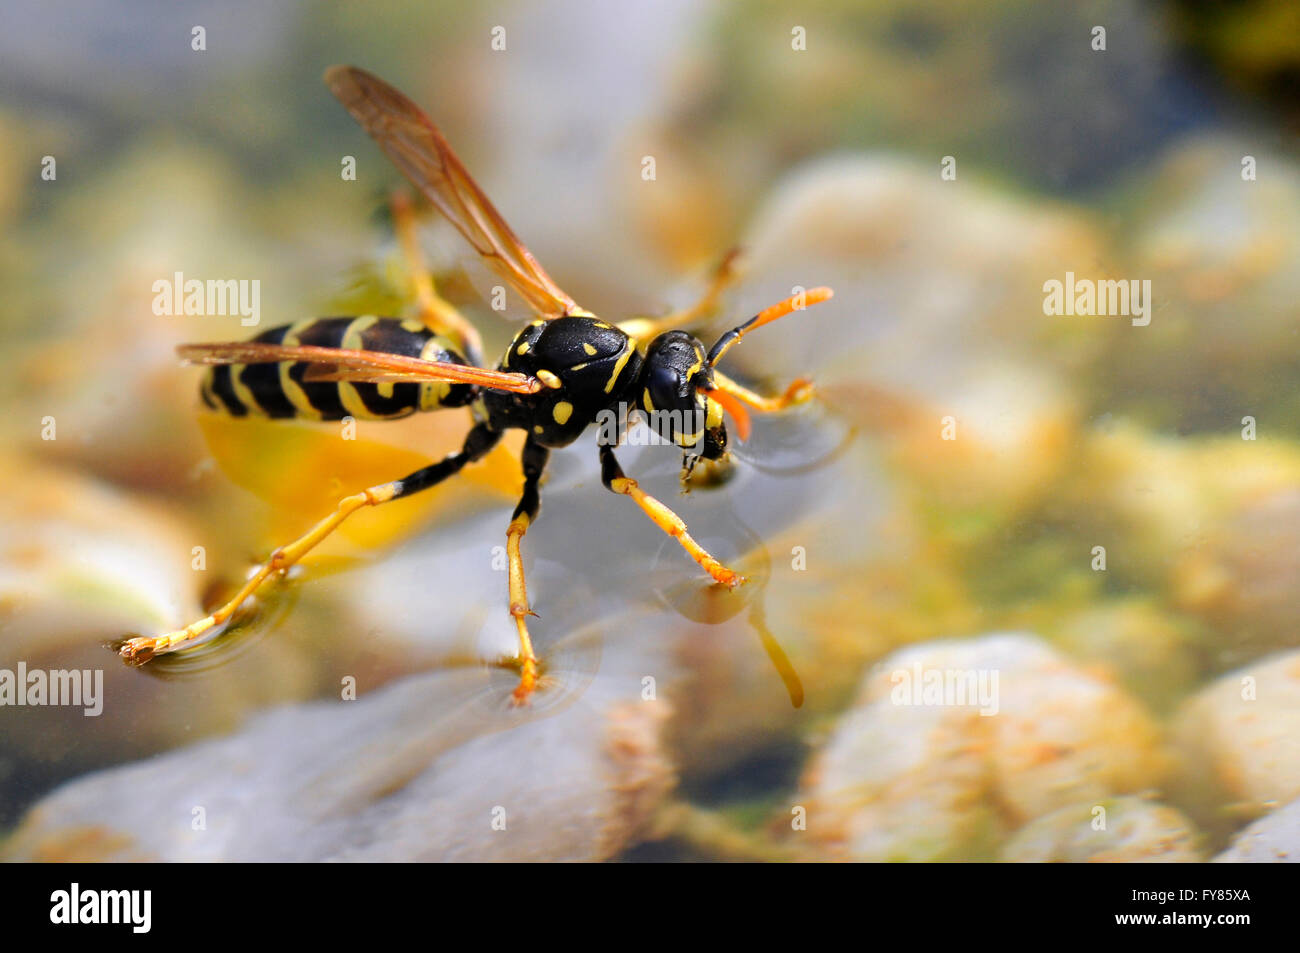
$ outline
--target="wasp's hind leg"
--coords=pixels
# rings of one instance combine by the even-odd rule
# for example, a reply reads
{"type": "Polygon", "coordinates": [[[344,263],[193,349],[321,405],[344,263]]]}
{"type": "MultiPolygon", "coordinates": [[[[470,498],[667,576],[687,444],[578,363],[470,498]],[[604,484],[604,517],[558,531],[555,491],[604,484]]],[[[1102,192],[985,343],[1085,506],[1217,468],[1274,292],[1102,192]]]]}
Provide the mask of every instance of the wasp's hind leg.
{"type": "Polygon", "coordinates": [[[738,276],[739,249],[731,249],[716,267],[704,294],[691,306],[657,318],[635,318],[618,324],[619,328],[632,337],[641,340],[648,340],[666,331],[697,324],[717,308],[718,300],[727,287],[733,283],[738,276]]]}
{"type": "Polygon", "coordinates": [[[341,500],[333,513],[316,524],[310,531],[287,545],[277,548],[265,562],[260,565],[234,597],[211,614],[184,628],[153,637],[137,637],[125,641],[118,650],[127,663],[142,664],[155,656],[185,648],[215,627],[223,624],[274,574],[290,568],[327,537],[351,514],[366,506],[375,506],[408,496],[448,479],[468,464],[479,459],[491,450],[501,438],[500,433],[480,423],[470,431],[461,450],[446,457],[441,461],[418,470],[399,480],[375,486],[341,500]]]}
{"type": "Polygon", "coordinates": [[[433,333],[448,336],[465,346],[466,355],[472,363],[481,364],[482,342],[478,331],[457,309],[438,294],[431,274],[425,264],[420,248],[414,212],[408,192],[398,189],[390,197],[390,207],[395,230],[401,246],[420,312],[420,319],[433,333]]]}
{"type": "Polygon", "coordinates": [[[639,488],[637,482],[624,474],[610,446],[601,444],[600,451],[603,484],[612,491],[630,497],[660,529],[677,540],[686,551],[716,582],[732,588],[745,583],[745,577],[725,566],[705,550],[690,536],[685,523],[677,514],[659,500],[647,494],[639,488]]]}
{"type": "Polygon", "coordinates": [[[515,705],[525,704],[538,683],[539,665],[527,627],[527,617],[533,614],[529,607],[520,546],[523,537],[540,511],[540,481],[549,458],[549,450],[530,439],[526,441],[522,453],[522,460],[525,482],[521,498],[507,530],[507,551],[509,563],[509,611],[516,625],[519,642],[518,664],[520,673],[520,681],[512,696],[515,705]]]}

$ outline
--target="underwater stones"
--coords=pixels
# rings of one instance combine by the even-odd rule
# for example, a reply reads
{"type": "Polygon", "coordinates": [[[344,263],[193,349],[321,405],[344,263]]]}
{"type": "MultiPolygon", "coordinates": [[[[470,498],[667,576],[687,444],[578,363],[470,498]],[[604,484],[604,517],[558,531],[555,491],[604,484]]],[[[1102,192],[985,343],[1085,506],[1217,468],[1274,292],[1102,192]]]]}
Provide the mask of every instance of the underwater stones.
{"type": "Polygon", "coordinates": [[[1137,412],[1165,429],[1228,430],[1247,413],[1295,436],[1293,406],[1288,388],[1278,385],[1294,375],[1294,303],[1300,290],[1300,230],[1293,212],[1300,200],[1300,166],[1287,157],[1261,151],[1259,139],[1218,136],[1188,139],[1174,146],[1140,184],[1143,202],[1134,202],[1117,238],[1126,259],[1125,275],[1151,280],[1156,312],[1149,328],[1112,330],[1096,380],[1106,390],[1101,398],[1110,409],[1137,412]]]}
{"type": "Polygon", "coordinates": [[[505,702],[510,682],[475,670],[409,677],[351,702],[320,702],[263,713],[236,734],[74,780],[37,803],[0,852],[8,860],[318,861],[599,860],[615,855],[633,840],[674,784],[674,774],[658,743],[668,705],[643,703],[601,683],[568,708],[524,713],[510,711],[505,702]]]}
{"type": "Polygon", "coordinates": [[[1300,801],[1293,801],[1254,822],[1236,835],[1229,847],[1212,860],[1216,863],[1300,863],[1300,801]]]}
{"type": "Polygon", "coordinates": [[[1179,764],[1172,790],[1176,800],[1211,828],[1232,830],[1234,819],[1258,817],[1277,806],[1300,798],[1300,652],[1294,650],[1260,659],[1222,676],[1185,701],[1176,715],[1171,729],[1179,764]]]}
{"type": "MultiPolygon", "coordinates": [[[[1286,441],[1245,441],[1237,435],[1182,437],[1156,435],[1129,422],[1114,422],[1088,432],[1063,483],[1056,489],[1061,508],[1112,541],[1108,546],[1108,571],[1121,573],[1132,582],[1168,594],[1176,608],[1200,614],[1221,628],[1226,649],[1237,639],[1244,615],[1215,616],[1225,590],[1233,585],[1234,564],[1252,564],[1237,554],[1251,546],[1253,534],[1241,531],[1248,513],[1260,506],[1272,506],[1281,517],[1295,515],[1281,502],[1265,503],[1269,498],[1291,491],[1300,479],[1300,453],[1286,441]]],[[[1284,520],[1261,538],[1278,557],[1290,529],[1284,520]]],[[[1280,569],[1265,576],[1271,590],[1286,573],[1280,569]]],[[[1257,602],[1260,607],[1277,605],[1277,599],[1257,602]]],[[[1272,639],[1286,639],[1285,632],[1274,632],[1272,639]]]]}
{"type": "Polygon", "coordinates": [[[1067,806],[1156,786],[1167,764],[1154,726],[1144,711],[1121,688],[1078,669],[1033,635],[995,634],[972,640],[932,642],[897,651],[875,667],[864,680],[856,707],[842,717],[827,745],[814,757],[798,796],[808,809],[808,836],[829,853],[860,860],[968,859],[992,856],[1005,834],[1030,820],[1067,806]],[[923,682],[919,699],[912,690],[919,671],[923,682]]]}
{"type": "Polygon", "coordinates": [[[11,456],[0,464],[0,571],[0,623],[3,627],[5,651],[16,655],[45,651],[67,639],[81,642],[98,634],[103,639],[120,634],[124,627],[167,625],[197,608],[197,575],[192,569],[194,529],[157,506],[131,497],[91,478],[11,456]]]}
{"type": "Polygon", "coordinates": [[[968,390],[990,362],[1021,364],[1025,373],[1043,369],[1042,362],[1074,366],[1104,334],[1099,322],[1065,326],[1042,315],[1043,280],[1104,256],[1099,233],[1086,216],[1061,207],[1030,205],[974,181],[957,186],[941,181],[932,168],[901,156],[878,154],[816,161],[791,174],[761,209],[745,241],[748,279],[736,298],[740,313],[749,313],[790,293],[791,276],[814,275],[805,285],[828,284],[836,289],[836,298],[801,321],[764,330],[736,360],[745,367],[764,368],[793,364],[823,383],[864,379],[933,401],[968,390]]]}
{"type": "Polygon", "coordinates": [[[1300,640],[1300,591],[1294,583],[1300,572],[1300,492],[1292,484],[1236,493],[1232,511],[1208,531],[1203,545],[1188,550],[1178,565],[1174,579],[1174,594],[1181,606],[1204,616],[1222,635],[1225,656],[1238,662],[1241,657],[1273,649],[1295,647],[1300,640]]]}
{"type": "Polygon", "coordinates": [[[1014,834],[1002,848],[1001,859],[1008,862],[1042,863],[1047,862],[1199,862],[1202,858],[1196,847],[1197,833],[1191,822],[1175,809],[1134,796],[1126,796],[1070,806],[1035,819],[1014,834]]]}
{"type": "Polygon", "coordinates": [[[1199,630],[1163,611],[1153,599],[1129,597],[1094,604],[1064,620],[1053,643],[1079,662],[1111,673],[1136,697],[1154,711],[1165,712],[1188,693],[1198,674],[1199,630]]]}
{"type": "Polygon", "coordinates": [[[978,508],[1004,516],[1035,499],[1059,472],[1078,427],[1078,401],[1066,369],[1077,367],[1104,338],[1098,323],[1064,325],[1041,314],[1043,278],[1104,257],[1098,231],[1085,216],[1059,207],[1033,206],[972,180],[955,188],[926,166],[892,154],[818,160],[790,175],[761,209],[745,241],[747,279],[735,296],[739,313],[750,313],[790,293],[794,281],[830,284],[837,297],[799,319],[763,329],[733,361],[760,379],[783,366],[813,377],[824,406],[891,450],[905,482],[929,505],[950,509],[978,508]]]}

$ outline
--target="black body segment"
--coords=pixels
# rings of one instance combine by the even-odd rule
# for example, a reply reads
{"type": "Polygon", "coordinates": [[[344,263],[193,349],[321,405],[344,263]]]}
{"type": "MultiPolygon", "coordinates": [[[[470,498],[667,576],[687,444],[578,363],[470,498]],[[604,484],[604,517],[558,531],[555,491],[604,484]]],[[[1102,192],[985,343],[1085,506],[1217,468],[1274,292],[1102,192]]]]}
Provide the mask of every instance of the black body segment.
{"type": "Polygon", "coordinates": [[[618,413],[622,404],[626,414],[635,408],[635,383],[641,375],[641,358],[632,339],[618,328],[592,317],[573,316],[531,323],[513,339],[500,363],[500,370],[524,372],[551,384],[536,394],[524,396],[484,390],[483,401],[490,420],[497,429],[516,428],[527,430],[530,439],[541,446],[554,448],[570,445],[605,408],[618,413]]]}
{"type": "MultiPolygon", "coordinates": [[[[202,401],[211,408],[241,417],[249,415],[336,421],[347,417],[371,420],[395,419],[419,411],[464,406],[476,397],[475,386],[445,382],[410,382],[384,383],[304,380],[308,365],[302,362],[217,365],[206,370],[201,389],[202,401]]],[[[435,334],[418,322],[375,316],[317,318],[269,329],[253,339],[258,342],[374,351],[466,365],[466,360],[447,339],[435,334]]]]}
{"type": "MultiPolygon", "coordinates": [[[[520,428],[537,449],[567,447],[608,411],[620,435],[635,411],[644,411],[660,436],[677,444],[688,456],[721,457],[727,444],[720,406],[705,395],[714,387],[714,375],[700,340],[685,332],[672,329],[653,338],[641,354],[634,339],[618,328],[593,316],[574,315],[530,323],[513,338],[499,364],[499,370],[520,377],[527,374],[540,389],[526,393],[444,381],[391,382],[308,380],[306,362],[213,365],[206,370],[201,395],[208,406],[233,415],[338,420],[347,417],[372,420],[394,419],[419,411],[473,405],[475,418],[497,432],[520,428]]],[[[319,318],[269,329],[252,340],[261,343],[388,353],[467,365],[448,340],[414,321],[364,316],[319,318]]]]}

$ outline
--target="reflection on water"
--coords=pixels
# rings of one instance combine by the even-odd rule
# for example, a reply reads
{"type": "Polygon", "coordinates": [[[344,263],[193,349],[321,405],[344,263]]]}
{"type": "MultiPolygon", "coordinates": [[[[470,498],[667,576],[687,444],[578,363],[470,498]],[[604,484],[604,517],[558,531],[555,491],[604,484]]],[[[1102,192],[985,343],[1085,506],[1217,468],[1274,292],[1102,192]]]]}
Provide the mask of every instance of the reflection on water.
{"type": "Polygon", "coordinates": [[[770,418],[765,418],[755,428],[749,441],[735,445],[731,451],[736,460],[762,473],[777,477],[803,475],[830,464],[846,451],[859,434],[859,428],[836,412],[834,406],[815,398],[810,402],[796,406],[770,418]]]}
{"type": "MultiPolygon", "coordinates": [[[[213,627],[194,643],[182,650],[157,655],[142,663],[126,662],[120,658],[120,650],[125,641],[139,634],[130,633],[119,639],[106,642],[105,647],[118,657],[118,661],[160,679],[169,680],[195,678],[246,657],[262,639],[272,635],[298,602],[298,594],[304,578],[300,575],[292,580],[279,580],[247,600],[225,624],[213,627]]],[[[225,595],[205,604],[205,611],[210,611],[223,603],[237,591],[237,586],[222,587],[225,595]]]]}
{"type": "Polygon", "coordinates": [[[683,575],[680,547],[673,539],[666,539],[655,555],[653,563],[645,579],[659,603],[686,619],[707,625],[718,625],[746,611],[749,624],[789,693],[791,703],[796,709],[802,705],[804,696],[802,684],[788,657],[768,627],[764,610],[765,592],[771,573],[771,554],[759,537],[737,520],[729,528],[726,536],[709,536],[697,539],[706,550],[746,578],[746,584],[733,588],[683,575]]]}

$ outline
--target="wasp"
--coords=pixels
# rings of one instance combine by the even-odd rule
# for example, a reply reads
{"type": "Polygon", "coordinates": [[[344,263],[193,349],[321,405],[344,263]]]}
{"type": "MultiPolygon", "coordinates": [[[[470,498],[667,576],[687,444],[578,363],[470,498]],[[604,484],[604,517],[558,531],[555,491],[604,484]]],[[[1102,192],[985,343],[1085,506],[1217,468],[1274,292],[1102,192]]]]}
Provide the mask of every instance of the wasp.
{"type": "MultiPolygon", "coordinates": [[[[742,440],[749,431],[748,409],[770,413],[811,397],[811,382],[797,379],[783,394],[769,398],[750,391],[715,368],[722,357],[749,332],[833,294],[829,288],[814,288],[768,308],[722,336],[710,349],[683,329],[709,310],[732,272],[727,258],[700,303],[669,315],[610,324],[580,306],[547,275],[463,166],[434,123],[406,96],[366,71],[341,65],[324,73],[327,87],[409,180],[453,225],[489,266],[525,300],[537,318],[516,334],[495,369],[482,366],[480,337],[473,325],[437,295],[420,262],[408,203],[395,204],[395,218],[407,257],[413,261],[420,320],[373,316],[315,318],[270,329],[249,341],[181,345],[177,351],[187,363],[206,366],[200,393],[207,408],[239,417],[384,420],[442,408],[470,407],[473,423],[460,450],[391,482],[369,487],[338,501],[336,509],[299,538],[274,550],[229,600],[209,615],[177,631],[124,640],[117,651],[129,663],[141,665],[157,655],[184,649],[230,619],[267,581],[293,566],[355,512],[410,496],[447,480],[494,449],[508,429],[527,433],[521,455],[523,491],[507,528],[509,611],[518,632],[518,656],[502,662],[520,673],[512,701],[526,704],[543,671],[528,631],[530,611],[520,546],[540,510],[540,485],[552,450],[570,445],[604,413],[624,422],[635,412],[668,423],[662,434],[683,450],[683,480],[698,460],[718,461],[726,456],[729,438],[723,411],[730,415],[742,440]]],[[[612,492],[628,497],[720,586],[735,587],[746,581],[695,542],[681,517],[624,473],[614,453],[627,428],[622,425],[613,439],[598,440],[602,482],[612,492]]]]}

